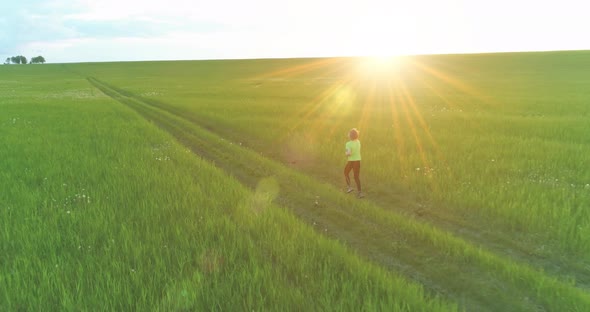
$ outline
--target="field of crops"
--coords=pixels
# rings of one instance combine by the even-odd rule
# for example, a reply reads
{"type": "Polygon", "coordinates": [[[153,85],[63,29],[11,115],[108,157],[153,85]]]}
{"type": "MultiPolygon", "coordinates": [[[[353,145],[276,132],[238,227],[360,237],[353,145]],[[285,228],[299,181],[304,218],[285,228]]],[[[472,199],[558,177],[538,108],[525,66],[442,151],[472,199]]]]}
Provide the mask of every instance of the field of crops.
{"type": "Polygon", "coordinates": [[[392,63],[367,64],[366,60],[350,58],[60,64],[0,67],[0,310],[147,310],[351,310],[586,311],[590,309],[590,140],[590,52],[566,52],[403,57],[392,63]],[[363,148],[362,174],[364,200],[343,192],[344,145],[349,128],[358,127],[363,148]]]}

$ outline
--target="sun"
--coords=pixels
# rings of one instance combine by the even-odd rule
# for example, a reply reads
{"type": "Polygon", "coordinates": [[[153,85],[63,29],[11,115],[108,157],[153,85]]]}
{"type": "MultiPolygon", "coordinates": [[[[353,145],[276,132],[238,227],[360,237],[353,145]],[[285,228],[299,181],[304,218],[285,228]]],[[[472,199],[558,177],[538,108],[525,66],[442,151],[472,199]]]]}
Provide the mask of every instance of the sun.
{"type": "Polygon", "coordinates": [[[368,56],[359,58],[359,69],[360,73],[364,76],[370,76],[380,78],[388,77],[394,74],[398,70],[402,63],[401,58],[397,56],[368,56]]]}

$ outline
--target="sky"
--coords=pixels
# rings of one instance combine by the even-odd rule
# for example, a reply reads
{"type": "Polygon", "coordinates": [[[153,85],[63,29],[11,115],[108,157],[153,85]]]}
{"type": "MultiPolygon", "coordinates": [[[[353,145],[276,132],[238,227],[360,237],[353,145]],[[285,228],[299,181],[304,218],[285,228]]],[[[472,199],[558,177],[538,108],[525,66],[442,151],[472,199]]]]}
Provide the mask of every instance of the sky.
{"type": "Polygon", "coordinates": [[[393,55],[566,50],[590,50],[590,1],[582,0],[545,1],[541,0],[404,0],[354,0],[206,0],[20,0],[3,3],[0,12],[0,56],[2,60],[15,55],[33,56],[42,55],[48,63],[165,60],[231,59],[376,55],[380,56],[393,55]]]}

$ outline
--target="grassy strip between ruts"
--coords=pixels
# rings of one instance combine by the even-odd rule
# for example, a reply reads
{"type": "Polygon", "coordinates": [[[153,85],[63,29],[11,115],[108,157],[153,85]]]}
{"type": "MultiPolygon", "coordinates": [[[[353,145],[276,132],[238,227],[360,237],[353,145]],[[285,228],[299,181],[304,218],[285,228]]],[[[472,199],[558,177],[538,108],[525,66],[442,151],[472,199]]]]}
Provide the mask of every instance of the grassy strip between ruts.
{"type": "Polygon", "coordinates": [[[199,154],[210,159],[248,185],[252,185],[253,179],[271,175],[276,178],[281,188],[280,197],[283,202],[294,209],[298,215],[306,216],[310,220],[317,218],[339,237],[356,248],[363,254],[384,264],[392,262],[393,266],[409,268],[409,274],[422,279],[426,286],[440,291],[459,301],[465,301],[467,308],[490,309],[530,310],[541,306],[550,310],[585,311],[590,305],[590,297],[582,290],[537,271],[525,265],[512,262],[481,249],[451,235],[428,226],[404,219],[394,214],[384,213],[382,209],[370,203],[351,201],[332,187],[315,181],[249,150],[227,141],[169,112],[159,109],[144,102],[125,91],[107,85],[95,79],[89,79],[92,83],[117,100],[135,109],[141,114],[172,134],[199,154]],[[312,204],[319,195],[320,208],[312,204]],[[373,257],[370,251],[380,251],[381,255],[373,257]],[[381,235],[380,239],[371,239],[371,235],[381,235]],[[385,244],[390,244],[389,249],[383,249],[385,244]],[[403,240],[403,245],[394,243],[403,240]]]}
{"type": "Polygon", "coordinates": [[[330,310],[455,311],[454,305],[439,299],[425,296],[421,287],[361,259],[334,241],[321,236],[286,211],[271,203],[270,193],[264,187],[255,193],[249,192],[239,183],[208,163],[188,152],[167,134],[151,126],[127,108],[87,90],[75,96],[45,96],[53,89],[88,88],[85,82],[52,71],[43,85],[37,83],[42,75],[18,77],[24,81],[11,87],[16,91],[0,105],[2,112],[0,146],[0,286],[0,311],[27,310],[139,310],[292,310],[297,311],[330,310]]]}

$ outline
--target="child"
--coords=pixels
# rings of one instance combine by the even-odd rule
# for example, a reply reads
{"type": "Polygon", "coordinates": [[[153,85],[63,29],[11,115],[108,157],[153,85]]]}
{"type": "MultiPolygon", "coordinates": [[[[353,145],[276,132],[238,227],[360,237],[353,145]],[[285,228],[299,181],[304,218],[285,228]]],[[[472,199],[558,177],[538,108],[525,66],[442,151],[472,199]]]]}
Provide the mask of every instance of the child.
{"type": "Polygon", "coordinates": [[[346,192],[349,193],[353,191],[353,188],[351,187],[349,174],[352,169],[358,193],[357,196],[359,198],[365,197],[361,190],[360,173],[361,151],[361,144],[358,139],[359,135],[359,131],[354,128],[349,131],[349,137],[350,141],[347,142],[345,146],[346,150],[346,155],[348,160],[344,170],[344,173],[347,185],[347,189],[346,192]]]}

